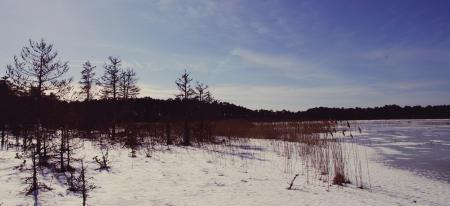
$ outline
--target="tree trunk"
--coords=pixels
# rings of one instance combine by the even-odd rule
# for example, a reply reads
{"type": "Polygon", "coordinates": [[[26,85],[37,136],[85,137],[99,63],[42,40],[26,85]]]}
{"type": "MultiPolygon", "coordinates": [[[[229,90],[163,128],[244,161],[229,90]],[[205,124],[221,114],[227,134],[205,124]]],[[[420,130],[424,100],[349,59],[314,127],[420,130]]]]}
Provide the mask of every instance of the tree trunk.
{"type": "Polygon", "coordinates": [[[36,136],[36,154],[38,155],[38,159],[41,159],[41,135],[40,126],[38,126],[38,128],[36,132],[37,133],[36,136]]]}
{"type": "Polygon", "coordinates": [[[82,166],[81,170],[81,174],[79,175],[81,175],[82,185],[82,194],[83,202],[83,206],[86,206],[87,194],[87,188],[85,174],[85,168],[82,160],[81,162],[81,166],[82,166]]]}
{"type": "Polygon", "coordinates": [[[67,155],[67,162],[66,166],[69,171],[70,167],[70,152],[71,148],[70,145],[70,141],[69,132],[67,132],[67,135],[65,139],[66,141],[65,148],[67,153],[66,157],[67,155]]]}
{"type": "Polygon", "coordinates": [[[183,141],[183,145],[188,146],[190,146],[191,145],[190,140],[189,127],[189,123],[187,119],[185,119],[184,124],[184,130],[183,141]]]}
{"type": "Polygon", "coordinates": [[[171,135],[171,131],[170,122],[167,121],[166,124],[166,144],[168,145],[170,145],[174,144],[172,142],[171,135]]]}
{"type": "Polygon", "coordinates": [[[60,169],[61,171],[65,171],[64,165],[64,161],[63,154],[64,156],[65,146],[64,145],[65,141],[64,137],[65,135],[65,131],[63,130],[61,134],[60,152],[60,169]]]}
{"type": "Polygon", "coordinates": [[[2,127],[1,140],[1,145],[2,149],[5,143],[5,133],[6,127],[4,123],[2,127]]]}
{"type": "Polygon", "coordinates": [[[190,106],[188,100],[186,99],[183,100],[184,108],[184,130],[183,141],[183,145],[188,146],[192,145],[191,144],[190,142],[190,138],[189,117],[189,110],[190,106]]]}
{"type": "Polygon", "coordinates": [[[36,148],[33,148],[32,155],[33,173],[32,182],[32,186],[31,191],[33,195],[34,199],[34,205],[37,206],[38,204],[38,186],[37,173],[36,156],[36,148]]]}
{"type": "Polygon", "coordinates": [[[23,134],[22,144],[23,150],[26,150],[28,145],[28,139],[29,137],[27,132],[24,136],[23,134]]]}
{"type": "Polygon", "coordinates": [[[43,82],[40,76],[39,75],[38,82],[40,83],[38,83],[37,105],[36,103],[37,109],[37,127],[36,146],[36,151],[40,161],[41,157],[41,139],[42,135],[41,126],[41,100],[42,86],[43,82]]]}
{"type": "Polygon", "coordinates": [[[47,132],[44,132],[42,136],[43,138],[42,137],[43,142],[42,140],[43,144],[43,157],[46,162],[47,160],[47,145],[48,147],[47,142],[47,132]]]}

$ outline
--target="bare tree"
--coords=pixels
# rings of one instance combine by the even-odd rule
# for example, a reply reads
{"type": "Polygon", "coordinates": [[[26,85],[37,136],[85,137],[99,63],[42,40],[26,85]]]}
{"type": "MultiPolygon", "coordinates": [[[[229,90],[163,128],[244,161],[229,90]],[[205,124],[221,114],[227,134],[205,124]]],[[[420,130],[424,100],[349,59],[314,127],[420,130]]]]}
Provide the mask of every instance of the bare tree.
{"type": "MultiPolygon", "coordinates": [[[[69,69],[68,62],[58,59],[58,52],[53,49],[53,45],[46,43],[44,39],[36,42],[29,39],[29,45],[22,48],[22,50],[19,56],[14,56],[14,63],[7,66],[7,70],[6,74],[9,80],[17,90],[28,92],[36,97],[37,118],[38,130],[39,130],[41,123],[41,113],[40,111],[42,95],[48,92],[51,92],[56,95],[62,95],[71,89],[70,84],[73,78],[63,78],[69,69]]],[[[37,154],[41,157],[41,132],[38,131],[36,145],[37,154]]]]}
{"type": "Polygon", "coordinates": [[[195,90],[191,87],[192,78],[190,77],[190,73],[189,73],[185,70],[181,77],[176,80],[176,84],[180,92],[181,93],[175,96],[183,101],[184,109],[184,127],[183,140],[182,144],[187,146],[191,145],[190,141],[190,137],[189,130],[190,132],[189,119],[190,108],[189,105],[189,100],[193,99],[195,94],[195,90]]]}
{"type": "Polygon", "coordinates": [[[67,130],[64,128],[65,129],[61,130],[61,136],[59,152],[60,164],[60,171],[63,172],[65,171],[64,158],[64,154],[66,150],[65,139],[66,137],[67,139],[67,130]]]}
{"type": "Polygon", "coordinates": [[[109,58],[108,56],[109,63],[105,63],[104,67],[105,71],[104,75],[101,78],[102,94],[104,98],[108,98],[117,99],[120,79],[121,65],[121,61],[118,57],[114,57],[110,56],[109,58]]]}
{"type": "Polygon", "coordinates": [[[129,68],[121,72],[120,76],[119,85],[120,89],[119,92],[119,96],[124,99],[134,98],[139,94],[140,90],[140,88],[136,85],[137,83],[136,73],[133,69],[129,68]]]}
{"type": "Polygon", "coordinates": [[[81,167],[80,176],[79,178],[81,183],[81,187],[82,199],[83,199],[82,204],[84,206],[86,206],[86,201],[88,196],[88,192],[90,188],[89,188],[86,180],[86,176],[85,171],[86,169],[83,163],[83,161],[81,161],[81,167]]]}
{"type": "Polygon", "coordinates": [[[108,170],[110,167],[109,150],[109,148],[108,143],[100,143],[101,159],[97,156],[93,157],[93,158],[99,166],[99,170],[108,170]]]}
{"type": "Polygon", "coordinates": [[[205,93],[207,92],[208,86],[209,85],[206,85],[197,81],[196,84],[195,89],[196,99],[200,101],[203,101],[205,97],[205,93]]]}
{"type": "Polygon", "coordinates": [[[71,162],[74,158],[71,156],[73,153],[74,148],[75,150],[75,145],[72,145],[71,140],[70,142],[71,136],[71,132],[67,127],[63,127],[61,130],[60,138],[59,155],[60,171],[63,172],[68,171],[72,171],[75,169],[71,166],[71,162]],[[66,159],[63,157],[66,156],[66,159]]]}
{"type": "Polygon", "coordinates": [[[77,193],[81,193],[82,197],[82,205],[85,206],[87,205],[87,199],[89,196],[89,192],[95,189],[95,185],[91,184],[89,180],[90,178],[86,177],[86,171],[87,167],[84,164],[83,160],[81,160],[81,166],[80,173],[78,177],[74,177],[73,173],[71,173],[68,190],[77,193]]]}
{"type": "Polygon", "coordinates": [[[90,61],[86,61],[83,65],[83,69],[81,72],[81,79],[79,82],[81,91],[80,92],[81,95],[84,95],[85,99],[85,101],[88,101],[93,99],[93,88],[97,81],[94,77],[95,76],[95,72],[93,71],[96,67],[91,64],[90,61]]]}
{"type": "Polygon", "coordinates": [[[31,180],[30,187],[27,192],[27,196],[28,195],[32,194],[34,197],[35,205],[37,205],[38,199],[38,194],[39,190],[37,177],[37,173],[36,154],[35,149],[34,147],[31,154],[32,164],[32,175],[31,180]]]}
{"type": "Polygon", "coordinates": [[[31,149],[31,156],[32,166],[31,170],[32,172],[32,176],[25,179],[25,183],[29,185],[25,192],[26,192],[26,195],[32,195],[34,199],[34,205],[39,205],[39,200],[38,195],[39,197],[39,191],[48,191],[53,189],[49,187],[43,183],[39,182],[37,176],[38,178],[38,167],[36,159],[37,157],[36,149],[35,145],[32,145],[31,149]]]}
{"type": "Polygon", "coordinates": [[[195,98],[200,101],[203,102],[212,102],[213,100],[213,98],[209,90],[207,89],[209,88],[208,85],[202,83],[197,81],[196,83],[195,90],[195,98]]]}
{"type": "MultiPolygon", "coordinates": [[[[105,72],[101,79],[100,85],[102,86],[102,90],[101,90],[103,98],[109,98],[117,101],[120,78],[121,68],[121,61],[119,57],[115,57],[109,56],[108,58],[109,62],[104,65],[105,72]]],[[[113,104],[114,108],[112,109],[115,111],[111,111],[113,116],[112,121],[112,129],[111,136],[114,140],[116,133],[116,104],[114,100],[113,104]]]]}
{"type": "Polygon", "coordinates": [[[207,135],[210,133],[208,133],[210,126],[206,120],[208,112],[207,108],[204,103],[209,103],[213,101],[212,98],[211,94],[208,90],[208,85],[201,83],[197,81],[196,83],[195,90],[195,99],[201,103],[197,105],[196,110],[197,116],[199,120],[199,124],[194,127],[194,132],[198,141],[201,142],[211,138],[211,135],[207,135]]]}
{"type": "Polygon", "coordinates": [[[212,95],[210,91],[206,91],[205,95],[204,96],[204,101],[207,102],[212,103],[210,102],[216,101],[212,95]]]}
{"type": "Polygon", "coordinates": [[[58,52],[53,49],[53,45],[46,43],[44,39],[41,39],[38,43],[29,39],[29,46],[23,47],[20,56],[14,56],[14,63],[7,66],[7,76],[11,83],[19,89],[23,91],[31,91],[31,89],[35,89],[39,98],[43,94],[50,91],[57,94],[67,89],[73,78],[63,78],[64,74],[66,74],[69,69],[68,62],[57,59],[58,52]]]}
{"type": "Polygon", "coordinates": [[[180,92],[180,94],[178,94],[175,96],[179,98],[182,100],[188,100],[193,98],[195,94],[195,90],[193,89],[191,84],[192,80],[189,73],[185,70],[181,77],[176,80],[176,82],[175,82],[180,92]]]}

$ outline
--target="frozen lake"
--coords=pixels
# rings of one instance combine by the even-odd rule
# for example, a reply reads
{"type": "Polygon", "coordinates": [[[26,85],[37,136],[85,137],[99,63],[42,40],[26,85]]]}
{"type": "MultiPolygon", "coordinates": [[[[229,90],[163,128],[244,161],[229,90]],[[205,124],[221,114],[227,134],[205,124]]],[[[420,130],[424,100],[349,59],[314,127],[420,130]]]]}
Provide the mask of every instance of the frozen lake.
{"type": "Polygon", "coordinates": [[[371,120],[367,121],[357,121],[352,123],[362,128],[362,134],[357,136],[359,143],[375,148],[383,157],[384,162],[391,166],[412,171],[420,175],[445,181],[450,183],[450,120],[371,120]]]}

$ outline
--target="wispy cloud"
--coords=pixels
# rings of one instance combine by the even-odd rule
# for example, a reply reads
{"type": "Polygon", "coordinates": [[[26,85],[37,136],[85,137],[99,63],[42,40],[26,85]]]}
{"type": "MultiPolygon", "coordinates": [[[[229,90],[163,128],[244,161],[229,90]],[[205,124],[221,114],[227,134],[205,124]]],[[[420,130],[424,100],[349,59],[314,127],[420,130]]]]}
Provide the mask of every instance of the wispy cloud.
{"type": "Polygon", "coordinates": [[[166,87],[162,87],[157,85],[149,84],[142,84],[143,83],[139,84],[140,89],[141,87],[140,97],[150,97],[159,99],[163,99],[174,98],[175,96],[178,92],[176,89],[167,89],[166,87]]]}
{"type": "Polygon", "coordinates": [[[371,50],[363,52],[359,52],[354,55],[366,60],[374,61],[381,61],[401,63],[410,62],[419,60],[424,61],[450,61],[450,48],[446,49],[428,48],[410,48],[394,47],[386,48],[371,50]]]}
{"type": "Polygon", "coordinates": [[[288,58],[277,56],[258,53],[248,50],[239,48],[232,50],[231,54],[239,57],[246,61],[262,66],[269,68],[276,69],[285,70],[302,69],[301,64],[292,60],[288,58]]]}
{"type": "Polygon", "coordinates": [[[101,0],[97,1],[65,1],[43,0],[38,2],[24,1],[0,1],[0,23],[8,32],[0,32],[0,65],[11,63],[12,55],[17,54],[28,38],[37,39],[43,37],[55,45],[63,60],[69,60],[71,68],[69,75],[78,80],[82,62],[89,60],[99,67],[95,72],[100,76],[103,72],[102,67],[108,56],[120,56],[124,67],[131,67],[136,70],[142,89],[142,95],[163,98],[173,97],[175,86],[173,82],[185,67],[191,71],[195,79],[209,84],[218,98],[253,107],[297,109],[318,106],[351,106],[408,102],[412,104],[448,103],[450,75],[450,28],[447,23],[450,15],[443,4],[431,4],[421,1],[411,1],[406,8],[401,2],[380,3],[376,1],[366,2],[353,1],[349,4],[340,2],[325,2],[309,0],[287,1],[248,1],[236,0],[218,1],[196,0],[183,1],[169,0],[137,0],[129,2],[101,0]]]}
{"type": "Polygon", "coordinates": [[[237,48],[233,50],[232,49],[231,54],[240,58],[245,62],[253,64],[258,67],[265,69],[269,69],[276,73],[281,73],[290,78],[296,79],[315,78],[324,80],[333,78],[336,76],[324,66],[324,62],[318,61],[315,62],[307,61],[302,58],[298,57],[296,58],[291,56],[285,55],[281,55],[267,54],[259,52],[255,52],[250,50],[239,48],[237,48]]]}

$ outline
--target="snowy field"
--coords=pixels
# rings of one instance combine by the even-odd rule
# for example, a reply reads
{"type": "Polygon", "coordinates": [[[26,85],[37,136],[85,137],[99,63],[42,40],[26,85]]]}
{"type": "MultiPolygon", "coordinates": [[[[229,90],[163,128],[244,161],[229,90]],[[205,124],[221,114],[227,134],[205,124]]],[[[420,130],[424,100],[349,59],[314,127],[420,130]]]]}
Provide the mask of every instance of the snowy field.
{"type": "MultiPolygon", "coordinates": [[[[300,205],[442,205],[450,205],[450,184],[419,176],[408,171],[389,167],[382,163],[383,158],[375,148],[361,146],[356,146],[359,152],[369,160],[362,165],[368,166],[366,181],[369,187],[360,189],[353,185],[337,186],[318,180],[305,170],[300,159],[294,159],[287,163],[285,158],[274,149],[274,141],[262,140],[253,140],[226,147],[219,146],[189,147],[172,147],[168,151],[166,147],[157,149],[150,158],[142,152],[138,152],[136,158],[131,158],[129,149],[117,147],[110,151],[111,165],[109,172],[96,170],[98,166],[91,158],[99,154],[99,150],[90,142],[83,142],[83,152],[78,152],[77,156],[84,159],[88,168],[87,175],[96,187],[89,195],[88,205],[157,205],[174,206],[191,205],[195,206],[224,205],[275,205],[279,206],[300,205]],[[295,181],[292,190],[286,190],[295,173],[301,174],[295,181]]],[[[23,195],[24,188],[23,179],[30,175],[13,168],[23,163],[23,159],[15,159],[16,150],[0,151],[0,206],[17,205],[33,205],[33,197],[23,195]]],[[[40,194],[40,205],[81,205],[82,201],[80,195],[68,192],[64,177],[43,171],[39,179],[54,189],[40,194]]]]}

